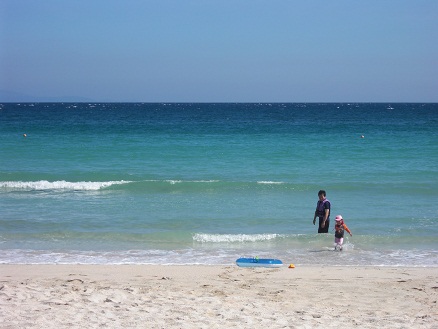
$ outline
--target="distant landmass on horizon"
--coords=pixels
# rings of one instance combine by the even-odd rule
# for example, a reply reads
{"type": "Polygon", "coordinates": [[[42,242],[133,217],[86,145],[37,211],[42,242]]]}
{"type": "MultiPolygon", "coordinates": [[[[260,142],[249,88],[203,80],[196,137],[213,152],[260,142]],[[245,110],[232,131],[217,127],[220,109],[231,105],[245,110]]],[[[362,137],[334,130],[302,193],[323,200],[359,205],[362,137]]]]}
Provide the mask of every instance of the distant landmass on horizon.
{"type": "Polygon", "coordinates": [[[13,91],[4,90],[0,90],[0,102],[14,103],[23,102],[93,102],[94,100],[88,98],[77,96],[50,97],[39,97],[31,95],[21,93],[13,91]]]}

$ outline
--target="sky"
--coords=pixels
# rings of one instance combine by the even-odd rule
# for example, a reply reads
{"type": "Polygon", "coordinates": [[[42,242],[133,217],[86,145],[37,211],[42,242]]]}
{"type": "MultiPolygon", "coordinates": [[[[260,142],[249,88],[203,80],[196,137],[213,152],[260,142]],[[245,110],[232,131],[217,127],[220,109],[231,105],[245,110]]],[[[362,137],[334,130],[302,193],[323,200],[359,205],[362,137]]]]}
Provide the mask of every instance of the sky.
{"type": "Polygon", "coordinates": [[[0,102],[76,101],[93,102],[438,102],[438,0],[432,0],[206,0],[0,0],[0,102]]]}

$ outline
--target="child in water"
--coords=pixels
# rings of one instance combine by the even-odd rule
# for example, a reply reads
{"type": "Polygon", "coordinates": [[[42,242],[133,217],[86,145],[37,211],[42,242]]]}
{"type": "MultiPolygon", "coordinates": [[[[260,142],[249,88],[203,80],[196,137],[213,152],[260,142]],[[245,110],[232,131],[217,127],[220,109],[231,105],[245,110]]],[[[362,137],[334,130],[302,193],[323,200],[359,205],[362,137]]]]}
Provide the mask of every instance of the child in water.
{"type": "Polygon", "coordinates": [[[335,250],[340,249],[338,250],[342,250],[343,239],[344,235],[344,230],[345,230],[352,236],[351,232],[345,223],[341,215],[337,215],[335,219],[335,241],[334,239],[335,250]]]}

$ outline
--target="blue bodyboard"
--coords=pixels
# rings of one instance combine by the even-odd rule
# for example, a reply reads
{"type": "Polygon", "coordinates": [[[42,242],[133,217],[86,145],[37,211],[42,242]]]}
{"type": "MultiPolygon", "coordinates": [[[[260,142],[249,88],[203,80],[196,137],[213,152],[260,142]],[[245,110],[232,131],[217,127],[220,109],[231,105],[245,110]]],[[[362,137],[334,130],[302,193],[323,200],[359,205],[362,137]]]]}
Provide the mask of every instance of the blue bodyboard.
{"type": "Polygon", "coordinates": [[[281,267],[283,264],[281,260],[275,259],[253,258],[240,258],[236,260],[236,262],[237,266],[242,267],[270,267],[272,268],[281,267]]]}

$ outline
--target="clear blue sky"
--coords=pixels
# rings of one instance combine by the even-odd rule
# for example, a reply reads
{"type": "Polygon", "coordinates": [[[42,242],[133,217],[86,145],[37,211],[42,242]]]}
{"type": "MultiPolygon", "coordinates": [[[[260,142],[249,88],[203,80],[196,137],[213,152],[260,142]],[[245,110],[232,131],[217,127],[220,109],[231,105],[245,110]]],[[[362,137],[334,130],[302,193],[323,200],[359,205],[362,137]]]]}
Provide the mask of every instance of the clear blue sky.
{"type": "Polygon", "coordinates": [[[192,102],[438,102],[438,0],[282,0],[34,0],[0,0],[0,101],[63,101],[192,102]]]}

